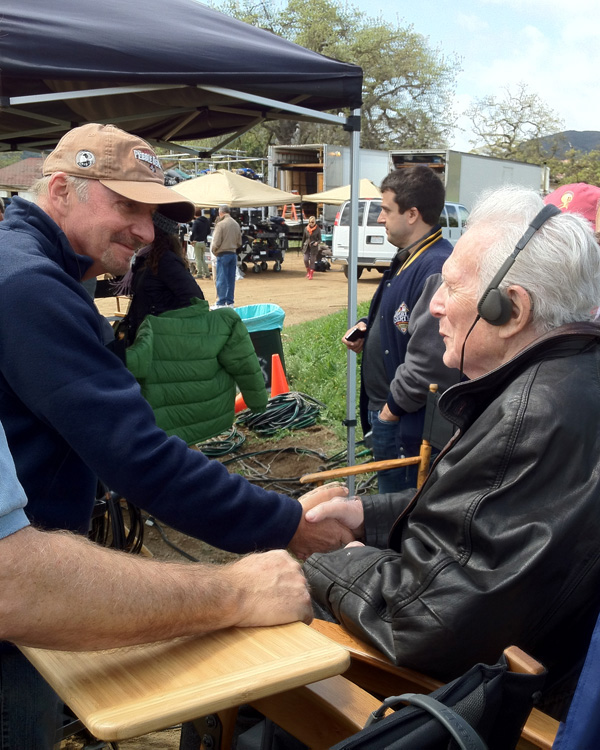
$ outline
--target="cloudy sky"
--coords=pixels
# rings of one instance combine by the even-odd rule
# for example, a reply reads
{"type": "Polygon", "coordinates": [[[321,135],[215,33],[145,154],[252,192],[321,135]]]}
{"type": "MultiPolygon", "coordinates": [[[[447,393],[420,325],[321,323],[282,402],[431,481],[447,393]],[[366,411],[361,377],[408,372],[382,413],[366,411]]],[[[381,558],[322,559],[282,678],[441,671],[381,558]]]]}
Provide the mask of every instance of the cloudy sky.
{"type": "MultiPolygon", "coordinates": [[[[561,117],[567,130],[600,130],[600,86],[597,73],[600,69],[600,33],[598,25],[598,4],[589,0],[471,0],[467,1],[433,0],[402,4],[395,0],[350,0],[350,4],[357,6],[372,17],[390,18],[390,11],[401,25],[413,24],[415,31],[429,37],[431,46],[438,46],[446,53],[455,53],[461,57],[462,71],[457,78],[456,111],[462,112],[473,99],[489,94],[502,95],[502,88],[523,82],[561,117]]],[[[469,149],[469,133],[457,131],[450,147],[469,149]]]]}

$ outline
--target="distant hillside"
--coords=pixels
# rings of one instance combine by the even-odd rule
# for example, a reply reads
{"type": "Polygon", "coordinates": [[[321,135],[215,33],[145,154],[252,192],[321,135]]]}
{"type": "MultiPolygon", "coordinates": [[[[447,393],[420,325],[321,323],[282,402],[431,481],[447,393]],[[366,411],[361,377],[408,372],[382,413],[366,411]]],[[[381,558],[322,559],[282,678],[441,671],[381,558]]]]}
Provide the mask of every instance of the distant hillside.
{"type": "Polygon", "coordinates": [[[556,154],[556,158],[564,158],[565,154],[568,150],[573,149],[586,153],[590,151],[600,150],[600,131],[583,131],[569,130],[541,139],[541,143],[552,151],[555,143],[561,144],[556,154]]]}

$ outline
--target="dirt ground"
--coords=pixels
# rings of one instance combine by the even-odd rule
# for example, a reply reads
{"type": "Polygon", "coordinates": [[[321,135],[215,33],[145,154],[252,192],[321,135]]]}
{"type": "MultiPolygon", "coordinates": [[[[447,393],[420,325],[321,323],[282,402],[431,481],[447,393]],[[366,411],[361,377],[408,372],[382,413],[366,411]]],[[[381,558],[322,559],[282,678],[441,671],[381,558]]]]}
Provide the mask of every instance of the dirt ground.
{"type": "MultiPolygon", "coordinates": [[[[329,272],[315,274],[312,281],[306,280],[302,257],[297,250],[287,252],[281,272],[274,272],[270,263],[267,272],[255,274],[250,270],[241,281],[236,283],[235,298],[236,306],[264,303],[278,304],[286,313],[284,327],[330,314],[347,307],[347,281],[340,267],[334,265],[329,272]]],[[[247,440],[234,455],[260,450],[282,449],[297,446],[310,449],[329,457],[343,447],[329,429],[317,425],[295,433],[290,433],[283,438],[267,442],[257,440],[250,431],[243,430],[247,440]]],[[[270,476],[288,478],[298,477],[305,473],[317,471],[324,461],[318,456],[280,452],[260,456],[260,470],[269,471],[270,476]]],[[[235,555],[214,548],[165,526],[161,526],[163,533],[171,543],[203,562],[223,563],[235,559],[235,555]]],[[[118,743],[120,750],[177,750],[179,746],[179,728],[172,728],[136,739],[118,743]]],[[[185,562],[185,558],[164,541],[156,527],[146,526],[144,532],[144,543],[155,558],[185,562]]],[[[357,297],[359,302],[371,299],[380,279],[379,273],[364,274],[358,283],[357,297]]],[[[217,300],[213,280],[200,280],[199,283],[207,300],[212,304],[217,300]]],[[[116,299],[97,299],[99,310],[106,315],[113,315],[117,310],[116,299]]],[[[85,743],[83,739],[76,737],[64,741],[62,750],[81,750],[85,743]]],[[[245,473],[257,466],[249,466],[249,460],[230,464],[230,470],[245,473]]],[[[287,485],[294,489],[297,485],[287,485]]]]}
{"type": "MultiPolygon", "coordinates": [[[[284,327],[330,314],[347,307],[347,281],[340,265],[334,264],[330,270],[324,273],[315,272],[312,282],[306,279],[302,256],[298,250],[291,250],[287,252],[280,272],[273,271],[273,264],[269,263],[267,271],[256,274],[249,270],[243,280],[236,282],[235,293],[235,306],[242,306],[264,303],[278,304],[286,313],[284,327]]],[[[357,298],[359,302],[371,299],[380,280],[380,273],[365,271],[357,285],[357,298]]],[[[207,300],[213,305],[216,301],[215,287],[212,280],[198,280],[198,282],[207,300]]],[[[118,310],[115,298],[97,299],[98,308],[105,315],[111,315],[118,310]]]]}

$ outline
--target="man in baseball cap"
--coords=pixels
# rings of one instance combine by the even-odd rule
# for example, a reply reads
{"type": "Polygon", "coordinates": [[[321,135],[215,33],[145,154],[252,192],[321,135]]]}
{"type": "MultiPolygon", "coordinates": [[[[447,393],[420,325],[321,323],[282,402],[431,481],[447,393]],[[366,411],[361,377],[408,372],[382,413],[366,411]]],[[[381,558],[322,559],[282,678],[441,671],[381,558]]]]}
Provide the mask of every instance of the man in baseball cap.
{"type": "Polygon", "coordinates": [[[187,222],[192,218],[195,206],[164,185],[164,175],[159,159],[147,142],[112,125],[86,124],[68,132],[46,159],[43,166],[43,177],[32,188],[39,206],[65,233],[73,250],[79,255],[91,260],[93,264],[82,268],[81,281],[105,272],[118,276],[128,271],[133,253],[152,242],[154,236],[153,217],[156,211],[177,222],[187,222]]]}
{"type": "Polygon", "coordinates": [[[48,176],[60,172],[76,177],[96,180],[119,195],[141,203],[157,205],[162,214],[180,223],[189,222],[193,216],[194,204],[184,200],[175,192],[164,186],[164,173],[158,157],[147,142],[112,125],[92,124],[81,126],[70,131],[61,139],[54,150],[46,159],[43,166],[43,175],[48,176]]]}
{"type": "MultiPolygon", "coordinates": [[[[195,208],[164,186],[160,163],[146,142],[109,125],[84,125],[67,134],[45,161],[43,175],[34,188],[36,203],[14,197],[0,226],[0,417],[19,480],[28,499],[27,512],[38,528],[88,533],[98,479],[131,502],[175,528],[221,548],[240,553],[288,547],[298,557],[339,547],[355,537],[338,522],[308,523],[303,511],[345,490],[328,485],[298,500],[255,486],[156,426],[154,415],[132,375],[104,339],[103,319],[80,282],[106,271],[116,274],[125,273],[135,250],[153,241],[155,212],[179,221],[189,221],[195,208]]],[[[253,610],[252,624],[264,625],[310,618],[309,598],[297,564],[281,553],[267,552],[262,562],[251,555],[243,559],[237,588],[223,587],[209,569],[199,578],[198,629],[205,632],[228,625],[249,624],[243,612],[253,610]],[[287,570],[295,586],[283,585],[282,570],[287,570]]],[[[53,748],[56,698],[19,652],[0,643],[0,702],[2,706],[1,746],[30,750],[53,748]]],[[[158,587],[151,605],[168,631],[144,616],[131,598],[114,599],[114,581],[126,577],[116,557],[114,578],[97,576],[93,586],[107,585],[105,610],[94,610],[98,619],[111,617],[112,608],[128,614],[130,643],[197,632],[185,627],[183,596],[167,601],[170,586],[158,587]]],[[[122,635],[116,628],[111,644],[120,646],[122,635]]]]}
{"type": "Polygon", "coordinates": [[[590,224],[596,232],[600,231],[600,187],[585,183],[575,183],[561,186],[549,194],[544,199],[544,203],[557,206],[562,212],[569,213],[576,213],[582,215],[590,224]]]}

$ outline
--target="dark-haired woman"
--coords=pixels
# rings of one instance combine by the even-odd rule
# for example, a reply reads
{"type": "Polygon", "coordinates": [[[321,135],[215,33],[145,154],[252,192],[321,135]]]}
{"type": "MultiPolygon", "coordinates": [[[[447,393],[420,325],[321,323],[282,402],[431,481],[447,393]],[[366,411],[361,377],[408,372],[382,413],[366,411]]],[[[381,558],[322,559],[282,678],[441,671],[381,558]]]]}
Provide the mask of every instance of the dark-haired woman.
{"type": "Polygon", "coordinates": [[[156,212],[153,218],[155,229],[155,237],[153,243],[139,250],[134,260],[131,271],[119,286],[118,293],[132,295],[131,303],[121,330],[125,330],[126,346],[132,345],[139,326],[147,315],[158,315],[164,312],[189,306],[192,298],[204,299],[204,295],[190,272],[182,246],[178,238],[178,224],[156,212]]]}

